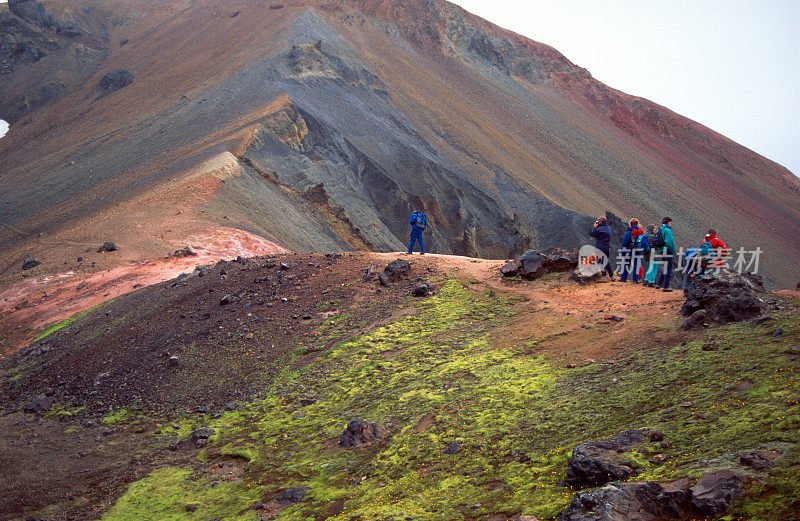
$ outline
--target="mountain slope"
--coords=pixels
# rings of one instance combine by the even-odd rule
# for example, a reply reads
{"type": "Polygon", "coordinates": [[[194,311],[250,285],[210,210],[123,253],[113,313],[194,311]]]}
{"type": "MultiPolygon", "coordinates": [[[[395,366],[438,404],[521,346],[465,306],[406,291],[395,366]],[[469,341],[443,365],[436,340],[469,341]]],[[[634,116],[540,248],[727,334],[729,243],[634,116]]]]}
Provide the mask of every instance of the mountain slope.
{"type": "MultiPolygon", "coordinates": [[[[18,16],[33,0],[15,1],[2,18],[39,34],[17,38],[50,54],[32,63],[14,57],[11,43],[2,50],[14,60],[12,73],[0,76],[0,113],[12,122],[12,132],[0,142],[1,222],[55,241],[102,242],[109,229],[79,226],[87,215],[109,211],[169,180],[182,180],[193,168],[224,153],[233,153],[242,171],[188,211],[197,231],[211,225],[233,225],[301,251],[340,249],[401,250],[407,237],[406,217],[415,206],[424,209],[431,219],[429,246],[437,252],[506,257],[530,247],[579,247],[594,216],[609,211],[623,218],[634,216],[649,224],[671,214],[679,244],[695,246],[708,226],[715,226],[733,247],[763,248],[762,267],[773,284],[794,285],[800,271],[790,260],[800,254],[795,228],[800,224],[800,182],[787,170],[696,123],[642,99],[631,97],[605,86],[551,48],[504,30],[442,1],[172,2],[70,2],[45,2],[46,12],[81,29],[71,32],[18,16]],[[51,55],[82,49],[96,57],[77,69],[53,65],[51,55]],[[45,101],[23,105],[17,101],[45,86],[55,75],[63,85],[45,101]],[[105,75],[123,69],[132,75],[131,83],[102,88],[105,75]],[[43,42],[60,46],[49,52],[43,42]]],[[[41,242],[9,232],[3,235],[3,266],[11,266],[24,253],[43,253],[41,242]]],[[[132,250],[151,253],[159,242],[154,233],[114,231],[132,250]]],[[[167,236],[163,253],[184,240],[177,232],[167,236]]],[[[171,210],[156,205],[147,209],[168,219],[171,210]]]]}

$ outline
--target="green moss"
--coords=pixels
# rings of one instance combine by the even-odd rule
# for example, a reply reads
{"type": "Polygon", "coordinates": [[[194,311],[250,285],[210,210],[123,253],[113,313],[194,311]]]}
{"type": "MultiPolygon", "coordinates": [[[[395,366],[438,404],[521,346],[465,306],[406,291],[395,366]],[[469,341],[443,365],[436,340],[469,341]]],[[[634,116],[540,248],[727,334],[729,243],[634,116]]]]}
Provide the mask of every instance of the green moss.
{"type": "MultiPolygon", "coordinates": [[[[281,519],[329,518],[335,520],[400,518],[485,520],[491,515],[521,513],[554,520],[575,493],[561,485],[571,450],[580,442],[612,435],[624,429],[652,426],[666,433],[669,446],[646,443],[625,456],[642,473],[637,479],[665,480],[698,475],[709,467],[730,465],[736,452],[766,446],[796,447],[800,440],[800,368],[784,352],[798,341],[798,317],[788,312],[768,328],[737,324],[715,329],[690,344],[641,349],[623,359],[566,370],[554,368],[538,338],[499,344],[518,320],[511,321],[510,298],[477,288],[467,280],[453,278],[443,281],[436,296],[415,303],[418,312],[357,337],[340,341],[353,331],[350,319],[328,320],[317,329],[323,333],[301,345],[264,389],[265,397],[210,422],[217,432],[202,453],[201,461],[213,465],[217,457],[236,457],[246,460],[245,481],[272,493],[302,485],[312,489],[302,503],[281,512],[281,519]],[[384,425],[390,434],[381,441],[358,449],[342,449],[336,444],[349,418],[360,417],[384,425]],[[331,342],[326,333],[340,335],[308,365],[296,364],[296,357],[308,356],[309,348],[331,342]],[[464,450],[452,456],[442,452],[452,441],[461,441],[464,450]],[[316,396],[316,402],[301,409],[298,398],[316,396]],[[512,451],[529,455],[527,463],[512,457],[512,451]],[[783,337],[770,336],[777,326],[787,331],[783,337]],[[661,464],[650,463],[656,453],[665,456],[661,464]],[[336,503],[343,512],[329,510],[336,503]]],[[[766,481],[741,501],[736,512],[757,517],[783,501],[796,501],[798,490],[796,451],[784,457],[766,481]]],[[[169,489],[189,487],[186,476],[170,480],[153,479],[148,486],[169,489]]],[[[173,490],[164,494],[179,504],[186,499],[173,490]]],[[[216,517],[241,513],[232,506],[216,517]]]]}
{"type": "Polygon", "coordinates": [[[102,517],[102,521],[140,521],[203,520],[213,518],[219,518],[223,520],[254,519],[255,515],[252,510],[248,516],[238,514],[248,509],[260,496],[262,489],[249,483],[212,482],[206,479],[198,479],[190,468],[165,468],[153,472],[147,477],[130,485],[124,494],[108,512],[102,517]]]}
{"type": "Polygon", "coordinates": [[[100,420],[101,424],[107,426],[115,425],[121,423],[123,423],[131,419],[134,415],[127,409],[123,408],[113,412],[107,415],[100,420]]]}

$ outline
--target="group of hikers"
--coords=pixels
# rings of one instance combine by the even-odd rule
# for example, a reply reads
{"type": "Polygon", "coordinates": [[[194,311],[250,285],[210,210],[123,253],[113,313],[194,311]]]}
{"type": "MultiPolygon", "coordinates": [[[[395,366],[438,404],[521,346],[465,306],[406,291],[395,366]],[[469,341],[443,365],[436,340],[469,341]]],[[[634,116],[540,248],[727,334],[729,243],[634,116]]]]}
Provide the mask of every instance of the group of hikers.
{"type": "MultiPolygon", "coordinates": [[[[638,219],[630,219],[629,226],[622,238],[617,265],[621,268],[620,281],[626,283],[629,277],[634,284],[642,280],[643,285],[665,291],[672,291],[670,284],[677,250],[672,228],[672,218],[664,217],[660,226],[648,225],[646,232],[640,225],[638,219]],[[643,267],[646,261],[650,261],[646,271],[643,267]]],[[[682,256],[683,286],[685,290],[689,278],[724,267],[723,260],[728,256],[728,249],[725,243],[717,237],[716,229],[709,228],[699,248],[688,248],[682,256]]],[[[602,271],[612,280],[616,277],[610,262],[610,244],[612,232],[605,217],[599,217],[589,235],[595,239],[594,246],[605,254],[607,261],[602,271]]]]}
{"type": "MultiPolygon", "coordinates": [[[[636,218],[629,220],[629,226],[622,238],[617,260],[621,282],[627,282],[629,278],[636,285],[641,279],[643,286],[672,291],[670,286],[677,250],[672,228],[672,219],[664,216],[660,226],[650,225],[644,230],[636,218]],[[648,263],[647,270],[643,268],[648,263]]],[[[699,247],[687,249],[680,260],[683,273],[683,286],[685,290],[689,278],[714,270],[718,270],[724,267],[724,260],[728,254],[728,249],[725,243],[718,238],[715,230],[711,227],[699,247]]],[[[615,273],[611,266],[610,244],[612,232],[606,218],[601,216],[595,222],[590,234],[595,240],[594,246],[606,256],[602,272],[615,281],[615,273]]],[[[408,221],[412,229],[407,254],[411,254],[418,241],[421,255],[426,253],[422,234],[427,225],[427,217],[422,211],[414,210],[408,221]]]]}

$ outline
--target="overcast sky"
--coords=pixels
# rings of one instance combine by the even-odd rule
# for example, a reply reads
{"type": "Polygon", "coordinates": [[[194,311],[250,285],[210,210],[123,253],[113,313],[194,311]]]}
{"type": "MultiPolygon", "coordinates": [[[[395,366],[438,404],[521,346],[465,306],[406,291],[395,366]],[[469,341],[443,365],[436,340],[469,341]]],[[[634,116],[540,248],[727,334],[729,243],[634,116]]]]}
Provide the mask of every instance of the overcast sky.
{"type": "Polygon", "coordinates": [[[596,79],[624,92],[646,98],[703,124],[782,165],[800,177],[800,0],[674,0],[670,1],[606,0],[451,0],[469,11],[498,25],[554,47],[574,63],[589,70],[596,79]]]}

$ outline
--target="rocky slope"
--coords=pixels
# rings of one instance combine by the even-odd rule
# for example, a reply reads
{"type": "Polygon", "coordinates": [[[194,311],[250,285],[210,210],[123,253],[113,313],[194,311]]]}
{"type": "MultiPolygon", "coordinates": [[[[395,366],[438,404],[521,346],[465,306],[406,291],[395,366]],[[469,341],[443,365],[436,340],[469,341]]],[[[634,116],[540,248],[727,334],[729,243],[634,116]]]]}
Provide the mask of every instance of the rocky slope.
{"type": "Polygon", "coordinates": [[[622,283],[579,285],[558,272],[531,282],[500,276],[500,262],[449,256],[404,257],[411,264],[381,285],[376,275],[395,255],[353,253],[321,255],[286,254],[224,262],[139,290],[40,331],[37,342],[0,362],[0,519],[184,519],[188,520],[331,519],[561,520],[618,519],[796,519],[800,506],[800,428],[800,301],[796,292],[765,295],[768,318],[683,332],[680,295],[622,283]],[[425,298],[412,295],[421,278],[434,292],[425,298]]]}
{"type": "MultiPolygon", "coordinates": [[[[72,258],[81,252],[69,244],[103,242],[112,234],[142,261],[183,246],[186,236],[220,223],[253,232],[292,250],[401,249],[407,236],[405,218],[413,207],[423,208],[431,219],[429,244],[435,251],[500,258],[528,248],[573,247],[584,242],[589,217],[609,211],[621,217],[636,216],[648,223],[672,214],[679,243],[694,245],[708,226],[715,226],[732,246],[761,247],[768,283],[794,286],[800,274],[792,261],[800,252],[794,231],[800,221],[800,183],[790,172],[708,129],[656,105],[608,88],[551,48],[498,28],[446,2],[429,0],[237,2],[55,1],[15,0],[0,8],[3,30],[0,115],[12,123],[12,132],[0,141],[0,221],[4,226],[1,267],[6,275],[27,254],[46,258],[39,271],[51,272],[64,261],[45,245],[56,244],[72,258]],[[171,184],[193,187],[190,174],[209,161],[231,162],[234,174],[184,211],[179,229],[160,234],[148,222],[140,229],[113,226],[115,221],[134,218],[119,207],[171,184]]],[[[147,206],[136,208],[167,223],[175,217],[170,206],[151,197],[147,206]]]]}

